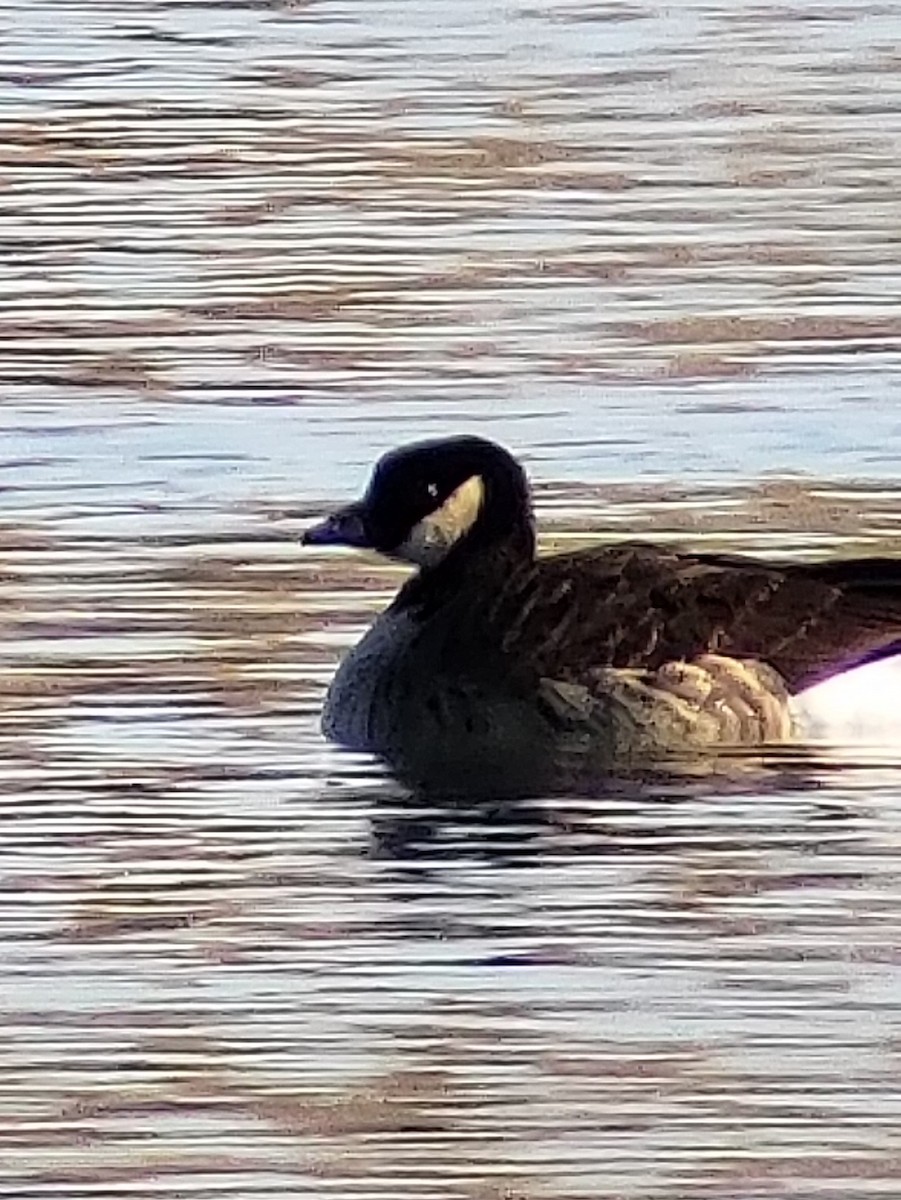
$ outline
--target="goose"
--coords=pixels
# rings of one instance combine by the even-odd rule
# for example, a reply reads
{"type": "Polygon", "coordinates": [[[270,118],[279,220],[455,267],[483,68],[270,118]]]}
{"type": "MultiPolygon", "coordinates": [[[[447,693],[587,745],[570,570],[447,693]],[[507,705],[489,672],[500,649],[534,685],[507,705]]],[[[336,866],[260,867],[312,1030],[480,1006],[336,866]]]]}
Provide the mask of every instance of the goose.
{"type": "Polygon", "coordinates": [[[306,546],[368,549],[416,567],[395,598],[341,662],[326,695],[321,726],[326,737],[346,748],[376,754],[403,783],[415,788],[457,794],[535,794],[580,777],[673,769],[674,764],[787,743],[796,732],[792,698],[808,687],[845,670],[901,651],[901,558],[857,558],[814,563],[782,562],[735,554],[688,553],[639,540],[538,557],[529,485],[523,468],[505,448],[477,436],[465,435],[408,444],[381,457],[360,500],[342,508],[302,534],[306,546]]]}

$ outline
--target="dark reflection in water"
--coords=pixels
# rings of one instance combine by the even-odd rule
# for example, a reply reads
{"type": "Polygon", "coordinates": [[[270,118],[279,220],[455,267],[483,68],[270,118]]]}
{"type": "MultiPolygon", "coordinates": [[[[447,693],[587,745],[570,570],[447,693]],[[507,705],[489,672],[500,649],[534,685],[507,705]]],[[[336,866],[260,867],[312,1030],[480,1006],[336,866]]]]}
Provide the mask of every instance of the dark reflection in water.
{"type": "Polygon", "coordinates": [[[368,1200],[746,1200],[897,1195],[899,1159],[899,667],[884,667],[811,698],[812,753],[760,779],[650,793],[560,797],[507,809],[421,806],[371,762],[335,753],[317,735],[317,712],[336,658],[397,587],[397,572],[373,561],[302,553],[296,535],[329,497],[354,494],[377,450],[426,433],[473,428],[511,444],[534,471],[548,545],[644,533],[697,546],[810,555],[898,550],[900,79],[893,5],[393,2],[254,0],[11,0],[2,46],[0,456],[0,795],[5,813],[0,873],[0,1194],[12,1197],[357,1197],[368,1200]]]}

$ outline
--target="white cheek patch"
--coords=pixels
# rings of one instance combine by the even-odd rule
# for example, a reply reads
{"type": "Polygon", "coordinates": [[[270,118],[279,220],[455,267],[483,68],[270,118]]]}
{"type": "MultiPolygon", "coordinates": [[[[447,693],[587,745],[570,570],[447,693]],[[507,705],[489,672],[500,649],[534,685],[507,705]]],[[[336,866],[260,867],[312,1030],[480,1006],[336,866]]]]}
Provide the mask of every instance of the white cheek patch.
{"type": "Polygon", "coordinates": [[[406,540],[398,546],[393,553],[404,560],[421,567],[433,567],[443,559],[455,543],[469,531],[475,523],[481,511],[484,499],[484,484],[480,475],[473,475],[456,488],[440,507],[425,517],[414,526],[406,540]]]}

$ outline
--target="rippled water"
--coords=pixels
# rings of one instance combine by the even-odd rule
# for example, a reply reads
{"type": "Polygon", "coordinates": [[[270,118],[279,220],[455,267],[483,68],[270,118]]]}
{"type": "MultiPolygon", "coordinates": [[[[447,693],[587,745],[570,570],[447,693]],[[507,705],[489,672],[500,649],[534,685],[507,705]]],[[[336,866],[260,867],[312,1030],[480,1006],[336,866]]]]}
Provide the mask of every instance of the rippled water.
{"type": "Polygon", "coordinates": [[[900,669],[887,665],[821,690],[807,702],[817,750],[797,769],[745,787],[534,804],[501,811],[416,808],[371,763],[329,749],[316,732],[321,694],[337,657],[397,586],[397,571],[372,560],[300,550],[297,533],[329,501],[356,493],[374,454],[411,436],[473,428],[511,444],[532,470],[547,545],[638,533],[687,544],[797,555],[897,550],[901,429],[901,21],[896,4],[404,3],[7,0],[0,51],[0,431],[0,785],[5,813],[0,908],[0,1196],[492,1200],[856,1198],[899,1195],[900,669]]]}

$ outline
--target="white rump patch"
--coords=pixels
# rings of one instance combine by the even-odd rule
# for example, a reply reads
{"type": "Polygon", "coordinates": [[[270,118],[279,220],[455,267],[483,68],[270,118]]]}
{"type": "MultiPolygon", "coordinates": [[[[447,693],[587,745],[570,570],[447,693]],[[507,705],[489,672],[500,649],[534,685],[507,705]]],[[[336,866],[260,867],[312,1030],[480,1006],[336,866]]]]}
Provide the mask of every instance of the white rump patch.
{"type": "Polygon", "coordinates": [[[433,567],[443,559],[455,543],[469,531],[475,523],[481,511],[484,499],[484,483],[481,476],[473,475],[456,488],[440,507],[422,519],[414,526],[406,540],[398,546],[394,552],[397,556],[420,567],[433,567]]]}

